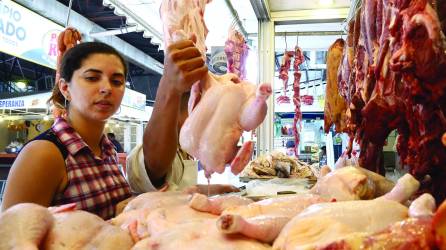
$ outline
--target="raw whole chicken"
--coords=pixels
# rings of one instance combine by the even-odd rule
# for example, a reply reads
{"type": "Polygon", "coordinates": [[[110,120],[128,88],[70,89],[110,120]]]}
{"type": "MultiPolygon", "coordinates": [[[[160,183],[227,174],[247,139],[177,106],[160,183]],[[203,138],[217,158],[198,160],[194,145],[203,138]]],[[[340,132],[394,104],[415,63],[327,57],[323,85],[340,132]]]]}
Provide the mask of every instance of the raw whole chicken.
{"type": "Polygon", "coordinates": [[[169,191],[171,192],[149,192],[141,194],[136,197],[129,202],[125,208],[124,212],[143,208],[147,208],[153,210],[157,208],[174,206],[179,205],[187,204],[188,200],[190,199],[190,195],[182,192],[175,192],[169,191]]]}
{"type": "MultiPolygon", "coordinates": [[[[318,249],[338,240],[348,237],[356,238],[375,233],[380,231],[392,224],[408,218],[409,209],[400,203],[405,201],[418,190],[419,184],[413,177],[407,175],[402,177],[390,193],[372,200],[363,200],[322,203],[311,205],[291,220],[283,229],[274,242],[273,249],[318,249]]],[[[412,208],[413,214],[429,214],[425,212],[432,207],[433,199],[421,197],[421,200],[416,207],[412,208]]],[[[351,249],[349,248],[343,248],[339,247],[339,249],[351,249]]]]}
{"type": "Polygon", "coordinates": [[[189,250],[211,249],[214,250],[263,250],[272,249],[269,245],[261,243],[252,239],[237,235],[228,236],[220,233],[215,226],[215,219],[210,219],[205,221],[184,223],[176,226],[170,230],[154,237],[147,238],[137,243],[131,250],[170,250],[174,249],[189,250]]]}
{"type": "MultiPolygon", "coordinates": [[[[320,195],[328,199],[334,199],[338,201],[366,199],[371,199],[385,194],[393,188],[394,183],[382,176],[362,168],[356,167],[343,167],[327,174],[318,180],[314,187],[311,189],[311,193],[320,195]]],[[[418,186],[414,187],[418,189],[418,186]]]]}
{"type": "Polygon", "coordinates": [[[157,209],[149,214],[146,219],[147,229],[148,235],[151,237],[155,237],[164,233],[167,233],[175,228],[180,225],[189,223],[194,222],[202,222],[211,219],[215,220],[217,216],[209,213],[201,212],[191,208],[187,205],[181,205],[183,206],[161,208],[157,209]]]}
{"type": "Polygon", "coordinates": [[[28,203],[21,203],[10,208],[0,215],[0,250],[14,249],[21,250],[36,250],[40,249],[45,250],[82,249],[102,249],[106,250],[121,249],[123,250],[130,249],[134,244],[129,234],[117,227],[111,225],[98,216],[85,211],[73,211],[75,204],[69,204],[57,207],[53,207],[47,208],[39,205],[28,203]]]}
{"type": "Polygon", "coordinates": [[[410,218],[393,223],[383,230],[381,231],[369,234],[367,233],[354,233],[323,246],[318,246],[318,249],[332,249],[330,250],[343,249],[399,249],[424,250],[435,249],[435,239],[432,222],[432,217],[435,211],[435,199],[429,194],[425,194],[413,202],[409,208],[409,214],[410,218]]]}
{"type": "Polygon", "coordinates": [[[273,242],[284,226],[296,215],[310,205],[322,202],[326,202],[326,200],[316,195],[306,194],[302,194],[300,195],[293,195],[282,197],[272,198],[249,204],[250,205],[229,208],[223,211],[223,215],[217,220],[217,227],[223,234],[241,234],[254,239],[264,242],[269,243],[273,242]]]}
{"type": "MultiPolygon", "coordinates": [[[[226,163],[231,163],[232,173],[239,173],[249,161],[253,150],[253,142],[246,142],[239,151],[237,147],[237,143],[243,131],[249,131],[255,129],[265,118],[267,109],[266,100],[272,92],[271,86],[267,84],[262,84],[257,87],[249,82],[240,80],[238,76],[231,74],[220,76],[215,76],[209,73],[205,80],[193,84],[189,104],[189,115],[180,132],[180,144],[183,149],[196,158],[200,160],[204,167],[207,177],[214,172],[222,173],[226,163]]],[[[203,19],[205,5],[211,1],[205,0],[190,1],[182,0],[164,0],[161,5],[161,16],[164,28],[164,41],[167,47],[170,43],[196,36],[196,45],[205,59],[206,47],[204,43],[207,33],[207,29],[203,19]]]]}
{"type": "MultiPolygon", "coordinates": [[[[372,198],[384,194],[380,199],[385,199],[403,202],[407,200],[419,187],[419,183],[411,176],[407,175],[400,179],[395,186],[383,177],[371,172],[364,170],[354,168],[349,171],[335,171],[327,178],[323,178],[319,180],[319,187],[314,194],[303,194],[269,199],[250,204],[246,206],[240,206],[226,209],[220,217],[217,223],[218,229],[222,232],[228,234],[238,233],[265,242],[271,242],[275,239],[287,222],[307,207],[314,204],[326,202],[330,199],[357,199],[372,198]],[[391,187],[394,189],[385,194],[391,187]],[[368,173],[369,177],[364,173],[368,173]]],[[[416,211],[423,211],[422,205],[418,205],[416,211]]]]}
{"type": "Polygon", "coordinates": [[[54,218],[48,209],[39,205],[28,203],[21,203],[10,208],[0,215],[0,250],[37,250],[40,243],[47,233],[53,224],[54,218]]]}
{"type": "Polygon", "coordinates": [[[407,218],[407,208],[399,203],[394,201],[383,199],[377,199],[373,200],[365,200],[323,203],[312,205],[291,220],[283,229],[275,241],[272,249],[306,249],[311,247],[322,246],[354,233],[373,233],[385,229],[388,225],[407,218]]]}
{"type": "Polygon", "coordinates": [[[122,213],[110,220],[111,224],[120,227],[127,231],[132,223],[136,223],[136,233],[140,239],[149,236],[147,221],[147,216],[152,212],[164,208],[176,208],[187,204],[190,198],[190,195],[180,192],[148,192],[138,196],[129,202],[122,213]]]}
{"type": "Polygon", "coordinates": [[[197,82],[192,88],[191,99],[192,103],[198,103],[190,112],[180,132],[180,141],[181,147],[201,161],[206,168],[208,173],[217,172],[222,174],[226,163],[231,163],[231,169],[234,174],[240,173],[250,160],[253,149],[252,141],[246,142],[237,153],[237,143],[243,131],[249,131],[254,129],[262,122],[266,115],[267,109],[266,100],[272,92],[270,84],[262,84],[257,88],[252,84],[246,81],[240,81],[236,75],[231,74],[227,74],[223,76],[214,76],[209,73],[204,89],[200,90],[200,86],[197,82]]]}
{"type": "Polygon", "coordinates": [[[224,210],[228,208],[242,206],[247,205],[253,202],[252,200],[236,195],[227,195],[210,198],[202,194],[197,193],[193,195],[193,196],[189,204],[190,207],[198,211],[206,212],[211,214],[220,215],[224,210]]]}
{"type": "Polygon", "coordinates": [[[89,212],[79,210],[79,211],[64,212],[54,214],[54,224],[49,231],[42,246],[42,249],[47,250],[81,249],[86,249],[121,250],[130,249],[134,244],[129,234],[118,227],[113,226],[106,222],[101,218],[89,212]]]}
{"type": "Polygon", "coordinates": [[[206,62],[206,48],[205,41],[208,31],[208,30],[204,22],[204,17],[205,5],[211,2],[211,0],[196,0],[192,1],[188,0],[163,0],[161,4],[160,11],[161,18],[163,22],[163,33],[165,46],[175,42],[180,38],[187,39],[194,35],[197,40],[195,44],[206,62]]]}

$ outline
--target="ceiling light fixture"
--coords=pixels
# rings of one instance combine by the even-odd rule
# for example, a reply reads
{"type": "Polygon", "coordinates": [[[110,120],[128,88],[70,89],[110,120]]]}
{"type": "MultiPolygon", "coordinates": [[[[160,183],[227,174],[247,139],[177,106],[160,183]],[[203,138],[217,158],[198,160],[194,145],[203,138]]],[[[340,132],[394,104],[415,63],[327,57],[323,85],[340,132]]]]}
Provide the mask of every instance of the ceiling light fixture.
{"type": "Polygon", "coordinates": [[[16,86],[21,89],[23,90],[26,89],[27,85],[26,83],[22,81],[18,81],[17,83],[16,81],[16,86]]]}
{"type": "Polygon", "coordinates": [[[319,0],[319,5],[324,6],[328,6],[333,5],[333,2],[335,1],[331,0],[319,0]]]}

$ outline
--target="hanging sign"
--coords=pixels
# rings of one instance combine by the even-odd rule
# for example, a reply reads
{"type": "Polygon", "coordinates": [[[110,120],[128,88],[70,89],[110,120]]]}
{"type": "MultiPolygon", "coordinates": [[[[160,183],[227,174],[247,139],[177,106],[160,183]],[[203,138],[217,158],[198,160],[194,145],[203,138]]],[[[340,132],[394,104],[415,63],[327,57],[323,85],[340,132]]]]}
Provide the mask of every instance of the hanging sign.
{"type": "Polygon", "coordinates": [[[47,100],[51,97],[51,92],[46,92],[48,93],[43,93],[32,95],[25,96],[14,98],[4,99],[0,99],[0,109],[23,109],[36,108],[43,109],[48,108],[47,104],[47,100]]]}
{"type": "Polygon", "coordinates": [[[56,69],[57,49],[57,36],[63,29],[63,27],[28,9],[10,0],[2,0],[0,3],[0,51],[50,68],[56,69]]]}

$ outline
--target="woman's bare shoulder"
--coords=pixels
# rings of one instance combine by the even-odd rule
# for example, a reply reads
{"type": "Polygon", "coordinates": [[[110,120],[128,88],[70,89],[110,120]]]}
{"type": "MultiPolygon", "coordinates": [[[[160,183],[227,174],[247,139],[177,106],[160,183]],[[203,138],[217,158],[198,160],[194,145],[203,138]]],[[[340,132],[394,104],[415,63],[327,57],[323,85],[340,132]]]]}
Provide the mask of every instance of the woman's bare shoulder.
{"type": "Polygon", "coordinates": [[[37,169],[43,168],[50,171],[53,170],[60,170],[65,168],[65,161],[61,152],[55,144],[49,141],[45,140],[35,140],[25,145],[15,160],[14,165],[32,166],[34,170],[39,170],[37,169]]]}

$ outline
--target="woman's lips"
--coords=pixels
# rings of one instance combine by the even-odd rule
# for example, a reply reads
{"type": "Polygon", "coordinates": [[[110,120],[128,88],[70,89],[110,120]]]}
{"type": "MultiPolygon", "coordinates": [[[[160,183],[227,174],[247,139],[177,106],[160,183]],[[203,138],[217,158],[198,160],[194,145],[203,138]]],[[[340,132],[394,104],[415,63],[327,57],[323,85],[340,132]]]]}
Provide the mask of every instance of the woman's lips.
{"type": "Polygon", "coordinates": [[[98,101],[100,102],[96,102],[95,105],[101,109],[109,109],[113,107],[112,103],[107,101],[98,101]]]}

